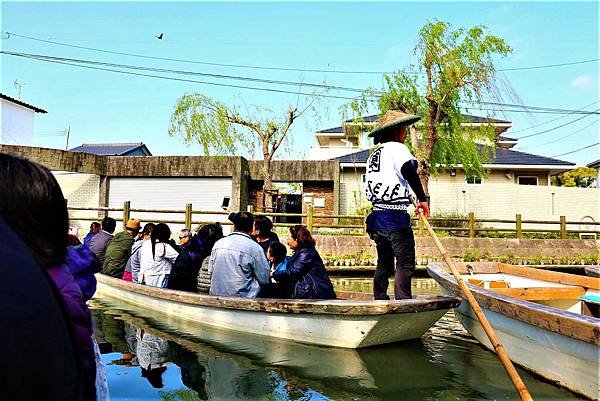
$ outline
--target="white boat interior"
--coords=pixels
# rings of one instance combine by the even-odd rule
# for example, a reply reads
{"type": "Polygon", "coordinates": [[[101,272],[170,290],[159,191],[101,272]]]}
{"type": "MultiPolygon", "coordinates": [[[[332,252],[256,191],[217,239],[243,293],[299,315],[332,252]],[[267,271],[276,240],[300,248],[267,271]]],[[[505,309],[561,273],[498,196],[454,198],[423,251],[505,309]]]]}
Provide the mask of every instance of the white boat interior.
{"type": "Polygon", "coordinates": [[[460,275],[466,282],[504,295],[579,314],[598,317],[598,307],[600,303],[600,290],[574,285],[525,277],[504,273],[473,273],[460,275]]]}

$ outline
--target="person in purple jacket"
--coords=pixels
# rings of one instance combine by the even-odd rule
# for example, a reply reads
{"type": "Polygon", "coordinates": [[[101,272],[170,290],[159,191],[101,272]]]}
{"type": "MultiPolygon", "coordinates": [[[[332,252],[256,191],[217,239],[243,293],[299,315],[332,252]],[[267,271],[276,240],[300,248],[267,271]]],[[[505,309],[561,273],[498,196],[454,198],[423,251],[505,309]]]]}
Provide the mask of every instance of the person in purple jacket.
{"type": "Polygon", "coordinates": [[[71,332],[79,355],[80,377],[78,400],[96,400],[96,356],[92,337],[93,333],[91,315],[85,303],[95,292],[96,281],[91,268],[96,260],[87,247],[81,246],[68,249],[68,214],[64,197],[56,180],[50,171],[44,167],[20,157],[0,153],[0,214],[16,235],[26,242],[31,254],[50,278],[50,282],[59,292],[72,328],[71,332]],[[31,230],[31,227],[44,227],[44,230],[31,230]]]}

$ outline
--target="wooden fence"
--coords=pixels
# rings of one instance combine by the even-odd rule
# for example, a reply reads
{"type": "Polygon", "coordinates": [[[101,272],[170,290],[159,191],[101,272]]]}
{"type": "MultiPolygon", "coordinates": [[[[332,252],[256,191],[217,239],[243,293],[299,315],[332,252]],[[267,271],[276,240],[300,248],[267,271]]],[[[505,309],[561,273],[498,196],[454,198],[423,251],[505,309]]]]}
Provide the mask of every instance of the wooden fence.
{"type": "MultiPolygon", "coordinates": [[[[559,221],[531,220],[523,219],[521,215],[517,214],[514,220],[504,219],[477,219],[473,213],[469,213],[466,218],[455,217],[447,218],[434,218],[430,220],[434,230],[446,232],[451,235],[458,235],[473,238],[479,233],[514,233],[514,238],[523,238],[523,233],[560,233],[559,237],[566,240],[569,233],[579,234],[580,238],[591,238],[596,239],[600,234],[600,222],[590,221],[567,221],[565,216],[560,216],[559,221]],[[504,224],[502,228],[485,226],[487,224],[504,224]],[[534,225],[538,228],[524,228],[524,225],[534,225]]],[[[297,224],[278,222],[279,218],[286,218],[293,217],[298,218],[312,231],[335,234],[366,235],[364,215],[315,214],[312,205],[308,205],[306,213],[254,213],[250,205],[247,209],[257,215],[270,216],[274,221],[274,227],[288,227],[297,224]],[[331,223],[323,223],[322,220],[326,220],[331,223]]],[[[184,209],[148,209],[132,208],[129,200],[125,201],[122,208],[94,207],[68,207],[69,212],[80,211],[92,211],[97,212],[97,216],[73,216],[71,220],[88,221],[97,221],[111,212],[121,212],[124,224],[135,213],[153,213],[158,214],[165,213],[182,215],[182,219],[150,219],[155,223],[181,224],[190,229],[194,226],[214,222],[197,216],[216,215],[229,215],[227,211],[194,210],[191,204],[187,203],[184,209]]],[[[418,236],[425,236],[426,232],[423,226],[415,217],[412,222],[418,236]]],[[[227,221],[221,223],[226,225],[231,223],[227,221]]]]}

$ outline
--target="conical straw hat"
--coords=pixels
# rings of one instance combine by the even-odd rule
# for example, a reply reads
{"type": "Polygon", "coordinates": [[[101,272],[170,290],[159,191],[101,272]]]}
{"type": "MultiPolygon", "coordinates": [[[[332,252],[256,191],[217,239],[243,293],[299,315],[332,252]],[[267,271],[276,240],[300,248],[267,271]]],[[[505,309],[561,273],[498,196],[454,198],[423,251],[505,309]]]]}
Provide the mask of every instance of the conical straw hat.
{"type": "Polygon", "coordinates": [[[416,115],[408,114],[398,111],[392,110],[388,110],[381,119],[379,119],[374,129],[369,133],[368,137],[373,137],[379,135],[392,128],[399,126],[407,126],[413,124],[421,119],[421,117],[416,115]]]}

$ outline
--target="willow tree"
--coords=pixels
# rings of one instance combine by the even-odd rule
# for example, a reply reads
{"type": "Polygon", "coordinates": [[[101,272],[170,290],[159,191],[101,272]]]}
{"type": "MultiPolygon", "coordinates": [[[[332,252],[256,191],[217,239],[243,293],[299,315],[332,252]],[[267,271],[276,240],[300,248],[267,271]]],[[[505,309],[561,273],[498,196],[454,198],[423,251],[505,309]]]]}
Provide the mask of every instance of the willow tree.
{"type": "MultiPolygon", "coordinates": [[[[484,26],[452,30],[449,24],[441,21],[427,22],[419,31],[419,38],[414,51],[417,61],[404,70],[400,70],[390,75],[384,75],[384,91],[367,90],[357,99],[348,105],[357,117],[364,114],[376,102],[382,115],[389,109],[420,115],[423,119],[410,130],[407,144],[413,151],[419,163],[418,174],[427,194],[430,175],[442,168],[450,168],[461,164],[466,174],[480,176],[484,174],[483,162],[489,155],[481,152],[478,144],[486,143],[493,149],[495,142],[495,128],[489,123],[471,127],[461,110],[485,101],[501,100],[498,84],[507,84],[497,80],[494,57],[508,55],[512,50],[502,38],[491,35],[484,26]]],[[[513,99],[517,96],[508,91],[513,99]]]]}
{"type": "Polygon", "coordinates": [[[170,136],[180,136],[184,143],[189,144],[198,143],[202,148],[205,155],[235,155],[259,147],[263,157],[262,169],[263,177],[263,192],[265,196],[265,205],[267,209],[272,208],[272,197],[267,195],[271,193],[272,187],[272,174],[271,163],[275,154],[287,137],[293,123],[311,106],[312,102],[300,112],[298,106],[290,107],[282,118],[278,119],[273,117],[257,117],[258,115],[271,114],[268,110],[255,107],[251,117],[243,117],[236,107],[227,105],[204,95],[197,93],[188,93],[178,99],[171,117],[168,132],[170,136]]]}

